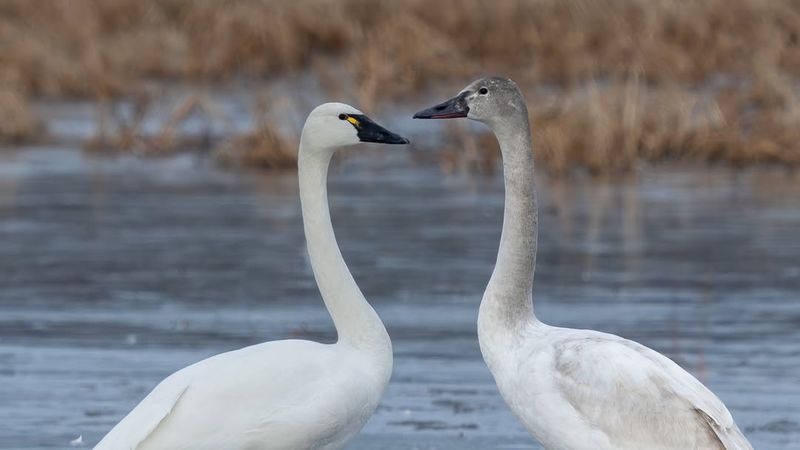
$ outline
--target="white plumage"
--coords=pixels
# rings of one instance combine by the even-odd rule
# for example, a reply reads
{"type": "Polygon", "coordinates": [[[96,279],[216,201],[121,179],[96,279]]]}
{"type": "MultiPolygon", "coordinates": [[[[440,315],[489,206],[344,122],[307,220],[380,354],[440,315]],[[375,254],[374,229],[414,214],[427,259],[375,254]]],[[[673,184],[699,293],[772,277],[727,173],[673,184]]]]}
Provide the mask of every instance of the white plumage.
{"type": "Polygon", "coordinates": [[[320,291],[336,327],[339,339],[334,345],[298,340],[272,341],[217,355],[175,372],[163,381],[94,447],[101,450],[268,450],[339,449],[357,434],[377,407],[392,370],[392,351],[390,339],[380,319],[364,298],[344,262],[336,242],[329,216],[326,187],[327,170],[333,151],[340,146],[362,142],[407,143],[404,139],[382,128],[348,105],[329,103],[318,107],[309,115],[303,130],[298,156],[300,191],[305,231],[311,263],[320,291]]]}

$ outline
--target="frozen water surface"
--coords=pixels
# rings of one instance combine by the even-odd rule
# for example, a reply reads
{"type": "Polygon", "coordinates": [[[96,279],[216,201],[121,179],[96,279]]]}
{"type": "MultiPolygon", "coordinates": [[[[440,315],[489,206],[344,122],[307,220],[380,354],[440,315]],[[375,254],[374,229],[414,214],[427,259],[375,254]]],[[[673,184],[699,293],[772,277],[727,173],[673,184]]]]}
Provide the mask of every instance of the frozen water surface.
{"type": "MultiPolygon", "coordinates": [[[[90,447],[166,375],[201,358],[265,340],[293,337],[332,341],[334,331],[317,293],[306,257],[294,174],[245,174],[220,171],[197,155],[144,160],[91,158],[74,149],[38,148],[0,154],[0,449],[64,449],[80,434],[90,447]]],[[[664,166],[646,169],[635,178],[615,182],[583,177],[562,180],[540,177],[540,249],[535,286],[537,315],[549,324],[602,330],[634,339],[672,357],[712,388],[726,403],[757,449],[800,449],[800,174],[776,169],[731,170],[664,166]]],[[[477,306],[494,261],[501,225],[502,183],[500,176],[444,175],[435,167],[415,167],[403,152],[361,149],[337,160],[330,178],[332,216],[342,250],[359,284],[386,323],[396,350],[395,372],[380,408],[349,449],[538,449],[506,409],[480,356],[476,338],[477,306]]]]}

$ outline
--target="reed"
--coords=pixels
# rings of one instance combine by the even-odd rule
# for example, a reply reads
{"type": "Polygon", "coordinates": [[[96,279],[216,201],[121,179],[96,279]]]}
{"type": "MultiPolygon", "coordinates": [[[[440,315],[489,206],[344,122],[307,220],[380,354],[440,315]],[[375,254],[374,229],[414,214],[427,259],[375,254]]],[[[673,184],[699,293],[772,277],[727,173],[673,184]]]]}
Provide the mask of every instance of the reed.
{"type": "Polygon", "coordinates": [[[22,142],[29,139],[41,130],[42,125],[33,115],[27,98],[18,91],[11,89],[5,89],[0,86],[0,141],[4,141],[14,143],[22,142]]]}
{"type": "MultiPolygon", "coordinates": [[[[557,171],[583,165],[593,171],[624,170],[641,159],[686,158],[740,162],[767,161],[790,163],[797,161],[797,91],[800,75],[800,3],[792,0],[440,0],[432,9],[429,0],[295,0],[291,2],[264,0],[54,0],[43,4],[28,0],[0,1],[0,117],[0,139],[24,139],[38,133],[28,105],[37,98],[91,98],[101,103],[136,94],[152,80],[172,79],[222,83],[241,78],[290,77],[305,70],[335,80],[324,85],[352,85],[354,100],[369,110],[389,101],[416,101],[422,93],[444,95],[480,74],[505,73],[530,89],[548,91],[531,110],[542,160],[557,171]]],[[[256,133],[239,139],[241,145],[282,145],[277,133],[256,133]]],[[[258,158],[242,160],[273,167],[258,158]]]]}
{"type": "Polygon", "coordinates": [[[258,98],[255,108],[255,125],[251,131],[238,135],[234,135],[224,140],[214,151],[214,156],[217,161],[224,166],[240,168],[253,168],[267,170],[291,169],[296,167],[297,161],[298,138],[300,130],[292,126],[300,122],[286,121],[286,115],[297,115],[301,109],[298,105],[287,98],[276,98],[262,93],[258,98]],[[278,110],[283,115],[278,115],[278,110]]]}

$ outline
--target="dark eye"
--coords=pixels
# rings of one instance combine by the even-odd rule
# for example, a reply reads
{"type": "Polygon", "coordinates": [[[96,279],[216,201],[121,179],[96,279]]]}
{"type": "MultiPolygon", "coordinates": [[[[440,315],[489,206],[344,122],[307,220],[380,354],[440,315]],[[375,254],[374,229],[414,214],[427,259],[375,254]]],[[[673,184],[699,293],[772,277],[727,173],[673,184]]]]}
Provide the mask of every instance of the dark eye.
{"type": "Polygon", "coordinates": [[[341,114],[339,114],[338,118],[341,120],[345,120],[347,119],[347,115],[343,113],[341,114]]]}
{"type": "Polygon", "coordinates": [[[478,94],[484,95],[488,94],[488,89],[484,87],[482,88],[480,88],[478,92],[480,93],[478,94]]]}

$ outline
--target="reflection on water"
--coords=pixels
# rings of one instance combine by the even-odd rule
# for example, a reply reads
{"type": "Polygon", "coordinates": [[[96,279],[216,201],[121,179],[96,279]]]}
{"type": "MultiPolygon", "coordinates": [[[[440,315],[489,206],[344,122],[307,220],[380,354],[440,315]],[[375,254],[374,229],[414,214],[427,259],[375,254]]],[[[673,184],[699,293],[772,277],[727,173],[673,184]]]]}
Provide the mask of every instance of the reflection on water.
{"type": "MultiPolygon", "coordinates": [[[[203,357],[268,339],[299,337],[331,341],[334,337],[306,260],[294,174],[251,175],[217,171],[204,161],[188,156],[154,160],[88,159],[77,150],[37,149],[0,156],[0,448],[63,448],[79,434],[91,446],[165,375],[203,357]]],[[[542,225],[535,292],[538,316],[551,324],[605,330],[631,338],[664,352],[697,375],[723,398],[758,449],[797,448],[800,444],[800,201],[800,175],[770,168],[744,171],[659,167],[617,182],[586,178],[539,179],[542,225]]],[[[537,449],[505,408],[480,358],[475,334],[477,306],[497,251],[502,207],[502,181],[498,176],[444,176],[434,167],[412,167],[400,152],[370,157],[362,148],[352,157],[338,160],[331,177],[332,213],[342,250],[363,290],[386,322],[396,349],[395,373],[381,406],[351,449],[537,449]]]]}

